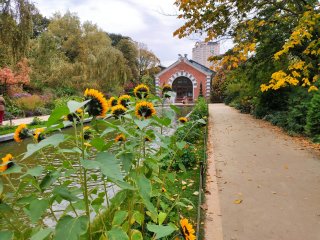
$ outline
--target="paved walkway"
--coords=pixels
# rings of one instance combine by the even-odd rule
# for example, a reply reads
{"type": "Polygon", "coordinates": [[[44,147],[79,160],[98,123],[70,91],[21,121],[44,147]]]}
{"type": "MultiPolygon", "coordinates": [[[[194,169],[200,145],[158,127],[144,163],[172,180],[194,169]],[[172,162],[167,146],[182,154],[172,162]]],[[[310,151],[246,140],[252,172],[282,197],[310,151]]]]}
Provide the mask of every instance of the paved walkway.
{"type": "MultiPolygon", "coordinates": [[[[29,118],[13,119],[12,121],[12,125],[15,126],[16,126],[23,123],[27,124],[31,123],[34,118],[35,117],[29,117],[29,118]]],[[[47,116],[39,116],[37,117],[44,121],[47,121],[49,117],[49,115],[45,115],[47,116]]],[[[10,121],[8,119],[7,121],[3,121],[3,125],[10,125],[10,121]]]]}
{"type": "Polygon", "coordinates": [[[260,120],[255,119],[249,115],[241,114],[236,110],[222,104],[210,104],[209,109],[209,131],[208,160],[209,164],[207,184],[207,195],[206,240],[313,240],[320,240],[320,156],[314,151],[306,149],[286,135],[274,129],[260,120]]]}

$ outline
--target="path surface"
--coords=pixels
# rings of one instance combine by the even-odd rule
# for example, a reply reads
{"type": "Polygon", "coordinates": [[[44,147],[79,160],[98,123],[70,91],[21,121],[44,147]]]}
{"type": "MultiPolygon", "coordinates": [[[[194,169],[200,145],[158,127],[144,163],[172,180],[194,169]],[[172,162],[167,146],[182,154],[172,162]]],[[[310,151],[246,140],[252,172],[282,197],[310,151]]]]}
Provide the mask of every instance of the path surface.
{"type": "Polygon", "coordinates": [[[239,113],[235,110],[222,104],[210,104],[209,109],[209,131],[208,160],[209,164],[207,184],[207,195],[206,240],[320,240],[320,157],[316,152],[304,148],[285,134],[275,131],[261,120],[254,119],[252,116],[239,113]]]}
{"type": "MultiPolygon", "coordinates": [[[[16,126],[23,123],[27,124],[31,123],[34,118],[35,117],[29,117],[29,118],[13,119],[12,121],[12,125],[15,126],[16,126]]],[[[44,121],[47,121],[49,117],[49,115],[45,115],[47,116],[39,116],[37,117],[44,121]]],[[[11,125],[9,120],[5,120],[7,121],[3,121],[3,125],[11,125]]]]}

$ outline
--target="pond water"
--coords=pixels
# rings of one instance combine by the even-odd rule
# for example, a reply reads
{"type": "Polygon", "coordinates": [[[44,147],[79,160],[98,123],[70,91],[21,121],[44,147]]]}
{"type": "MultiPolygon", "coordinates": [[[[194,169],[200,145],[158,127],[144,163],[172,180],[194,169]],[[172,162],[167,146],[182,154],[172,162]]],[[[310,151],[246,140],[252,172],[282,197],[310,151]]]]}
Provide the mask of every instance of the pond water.
{"type": "MultiPolygon", "coordinates": [[[[58,167],[62,165],[61,158],[58,154],[53,152],[51,148],[43,149],[43,154],[35,154],[28,158],[23,162],[29,169],[36,166],[48,166],[52,165],[58,167]]],[[[27,146],[28,144],[33,143],[33,139],[29,138],[23,141],[23,142],[18,144],[13,141],[2,143],[0,143],[0,156],[4,156],[8,153],[10,153],[14,156],[17,156],[26,152],[27,146]]],[[[59,217],[60,214],[62,214],[62,210],[70,203],[62,200],[61,204],[56,204],[53,209],[57,216],[59,217]]],[[[88,184],[89,188],[98,188],[98,192],[104,191],[104,186],[102,181],[89,181],[88,184]]],[[[180,113],[176,117],[186,116],[191,110],[193,106],[182,106],[180,113]]],[[[107,187],[108,194],[110,198],[118,191],[117,186],[110,184],[107,187]]],[[[55,225],[55,221],[49,217],[45,219],[45,224],[51,227],[55,225]]],[[[73,162],[75,167],[78,164],[77,161],[72,154],[67,155],[65,154],[70,162],[73,162]]],[[[19,175],[15,174],[10,177],[14,185],[17,185],[19,175]]],[[[73,134],[74,130],[73,128],[66,128],[61,131],[65,134],[73,134]]],[[[67,178],[70,180],[77,178],[77,174],[72,174],[67,178]]],[[[163,132],[168,135],[172,134],[173,129],[168,129],[163,132]]],[[[69,147],[65,144],[62,144],[61,148],[65,148],[69,147]]],[[[31,189],[26,189],[25,194],[30,193],[31,189]]],[[[2,225],[2,221],[0,219],[0,226],[2,225]]]]}

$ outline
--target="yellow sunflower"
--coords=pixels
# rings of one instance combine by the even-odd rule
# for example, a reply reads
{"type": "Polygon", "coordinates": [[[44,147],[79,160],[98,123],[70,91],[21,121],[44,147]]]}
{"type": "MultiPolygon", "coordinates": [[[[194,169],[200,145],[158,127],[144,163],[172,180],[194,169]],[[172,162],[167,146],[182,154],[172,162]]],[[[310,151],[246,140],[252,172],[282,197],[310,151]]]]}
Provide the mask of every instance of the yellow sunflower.
{"type": "Polygon", "coordinates": [[[20,124],[17,128],[14,133],[14,140],[17,142],[22,142],[22,140],[28,137],[29,131],[26,124],[20,124]]]}
{"type": "Polygon", "coordinates": [[[184,123],[188,122],[188,119],[185,117],[181,117],[177,120],[181,123],[184,123]]]}
{"type": "Polygon", "coordinates": [[[44,128],[38,128],[34,130],[33,135],[34,139],[38,142],[39,142],[45,139],[45,136],[43,132],[44,132],[44,128]]]}
{"type": "Polygon", "coordinates": [[[111,108],[111,111],[112,115],[116,117],[117,118],[124,114],[125,114],[125,113],[127,109],[122,105],[119,105],[119,104],[111,108]]]}
{"type": "Polygon", "coordinates": [[[185,240],[195,240],[196,238],[195,234],[194,236],[195,230],[194,231],[193,227],[188,221],[188,219],[184,218],[185,219],[181,219],[180,222],[181,227],[183,235],[184,235],[185,240]]]}
{"type": "Polygon", "coordinates": [[[118,104],[118,100],[114,97],[110,97],[109,101],[108,99],[108,104],[110,108],[117,105],[118,104]]]}
{"type": "Polygon", "coordinates": [[[146,142],[150,142],[152,140],[149,136],[145,136],[144,141],[146,142]]]}
{"type": "Polygon", "coordinates": [[[137,103],[135,110],[135,115],[139,118],[143,118],[147,119],[156,114],[156,111],[152,103],[144,101],[137,103]]]}
{"type": "Polygon", "coordinates": [[[123,107],[127,108],[130,101],[130,98],[132,98],[128,95],[123,95],[119,97],[118,100],[118,105],[122,105],[123,107]]]}
{"type": "Polygon", "coordinates": [[[171,96],[166,93],[173,90],[172,89],[171,85],[165,84],[164,86],[163,84],[162,91],[162,96],[166,98],[168,98],[171,96]]]}
{"type": "Polygon", "coordinates": [[[86,89],[84,93],[85,99],[88,100],[92,100],[86,104],[87,110],[90,116],[105,116],[108,110],[108,102],[105,98],[103,94],[97,90],[93,89],[86,89]]]}
{"type": "Polygon", "coordinates": [[[121,133],[122,134],[117,135],[115,138],[115,142],[122,142],[126,141],[126,139],[125,135],[121,133]]]}
{"type": "Polygon", "coordinates": [[[148,86],[144,84],[140,84],[134,88],[134,95],[138,98],[140,99],[145,98],[148,96],[150,91],[148,86]]]}
{"type": "Polygon", "coordinates": [[[5,171],[14,165],[13,161],[12,163],[13,156],[11,154],[7,154],[6,156],[2,158],[2,161],[0,165],[0,172],[4,172],[5,171]]]}
{"type": "Polygon", "coordinates": [[[92,134],[93,134],[91,129],[90,126],[86,126],[83,128],[83,132],[84,136],[83,136],[85,140],[89,140],[92,136],[92,134]]]}

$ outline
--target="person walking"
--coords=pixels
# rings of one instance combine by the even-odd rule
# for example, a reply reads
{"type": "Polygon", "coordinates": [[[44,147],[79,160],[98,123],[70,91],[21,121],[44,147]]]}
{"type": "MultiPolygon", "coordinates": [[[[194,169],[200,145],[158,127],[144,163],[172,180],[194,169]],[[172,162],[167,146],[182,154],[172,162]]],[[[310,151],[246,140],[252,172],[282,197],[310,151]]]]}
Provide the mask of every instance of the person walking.
{"type": "Polygon", "coordinates": [[[3,123],[4,116],[5,110],[5,100],[1,94],[0,96],[0,125],[4,124],[3,123]]]}

